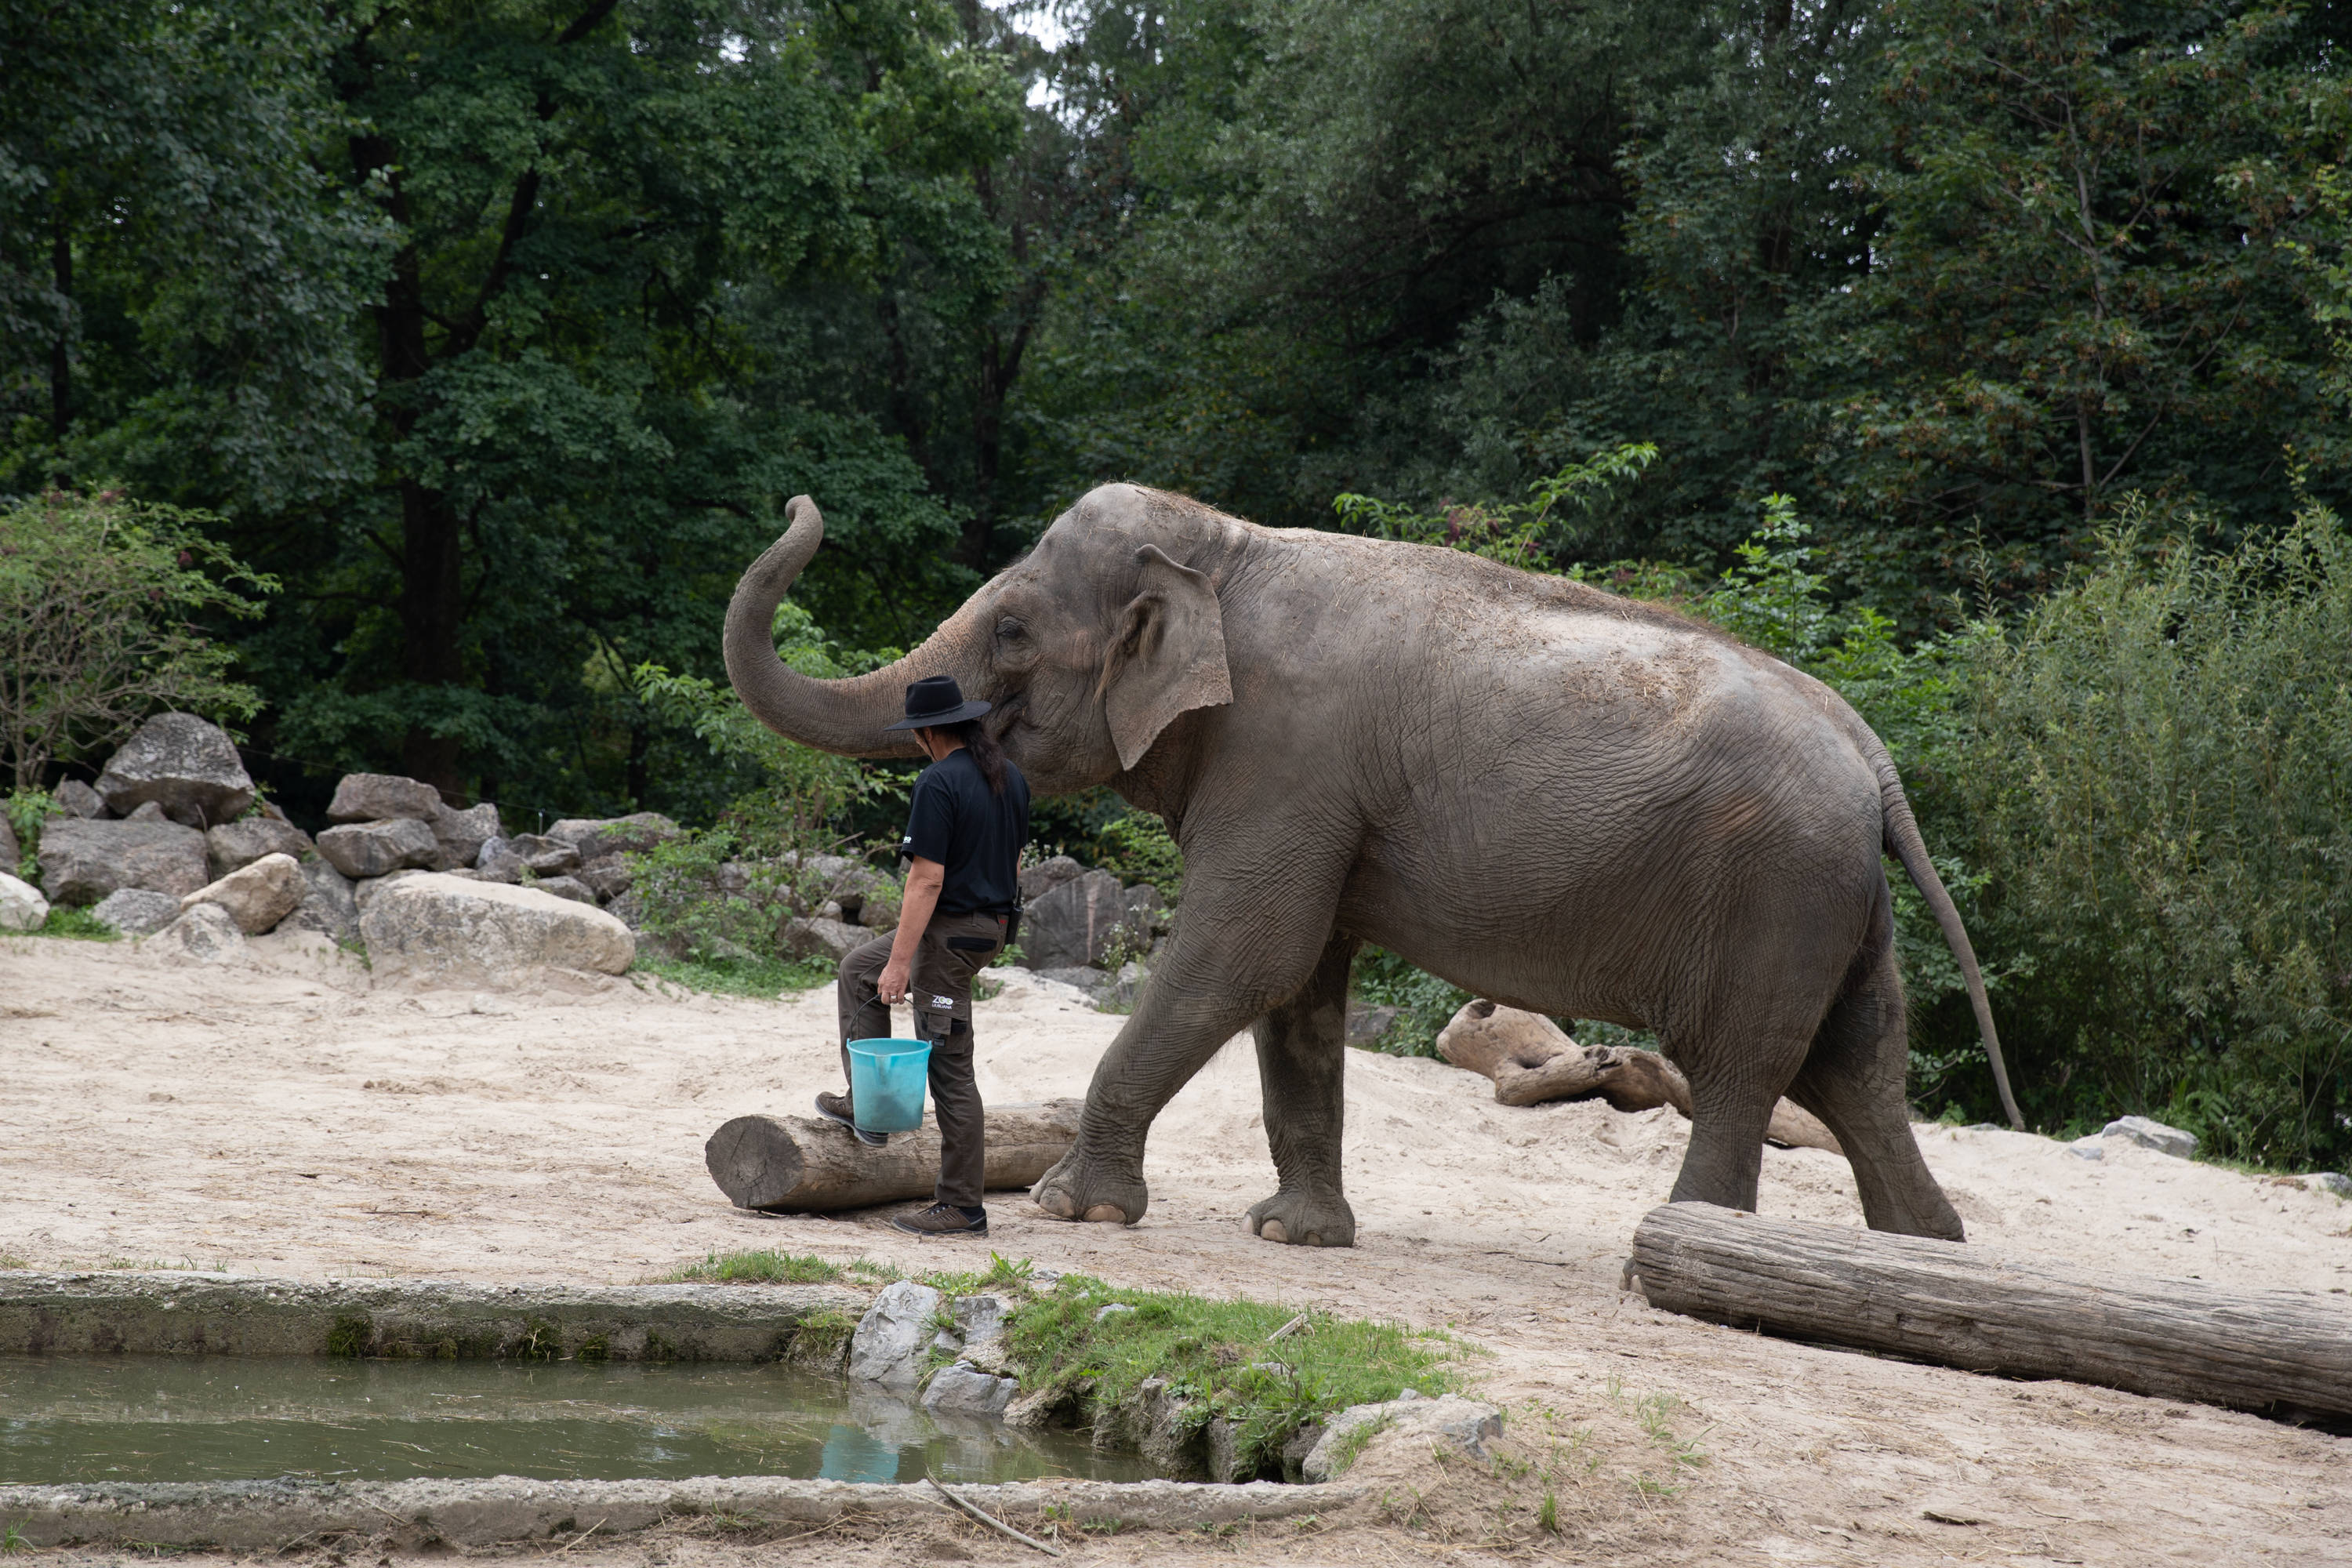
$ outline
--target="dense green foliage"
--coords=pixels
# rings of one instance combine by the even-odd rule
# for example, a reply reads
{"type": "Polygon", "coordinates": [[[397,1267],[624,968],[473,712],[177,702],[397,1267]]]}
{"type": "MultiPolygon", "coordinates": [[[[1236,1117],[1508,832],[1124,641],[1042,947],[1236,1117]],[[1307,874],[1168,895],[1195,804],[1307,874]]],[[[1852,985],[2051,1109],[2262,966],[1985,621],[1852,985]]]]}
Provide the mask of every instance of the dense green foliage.
{"type": "MultiPolygon", "coordinates": [[[[2346,13],[2330,0],[1715,1],[1180,0],[373,0],[337,6],[0,0],[0,495],[12,528],[118,509],[163,592],[142,635],[179,641],[110,707],[77,717],[68,680],[9,656],[10,765],[26,788],[91,770],[134,709],[173,701],[236,721],[255,774],[306,822],[346,768],[407,772],[529,826],[558,816],[663,809],[708,832],[674,857],[866,842],[894,830],[904,769],[853,767],[775,742],[730,704],[717,647],[725,598],[797,490],[821,500],[828,538],[776,626],[796,667],[837,675],[912,645],[1090,483],[1116,478],[1175,486],[1263,522],[1425,539],[1682,603],[1832,681],[1890,742],[1992,976],[2026,1104],[2049,1127],[2150,1110],[2251,1159],[2340,1161],[2348,1152],[2343,908],[2341,528],[2352,449],[2346,13]]],[[[1898,886],[1917,1033],[1914,1092],[1929,1110],[1989,1104],[1949,957],[1898,886]]],[[[1101,792],[1038,805],[1039,843],[1173,889],[1181,862],[1158,825],[1101,792]]],[[[1418,1044],[1453,994],[1373,953],[1359,987],[1407,1005],[1418,1044]]],[[[680,913],[681,963],[736,964],[751,931],[680,913]]],[[[13,536],[0,583],[49,581],[13,536]]]]}

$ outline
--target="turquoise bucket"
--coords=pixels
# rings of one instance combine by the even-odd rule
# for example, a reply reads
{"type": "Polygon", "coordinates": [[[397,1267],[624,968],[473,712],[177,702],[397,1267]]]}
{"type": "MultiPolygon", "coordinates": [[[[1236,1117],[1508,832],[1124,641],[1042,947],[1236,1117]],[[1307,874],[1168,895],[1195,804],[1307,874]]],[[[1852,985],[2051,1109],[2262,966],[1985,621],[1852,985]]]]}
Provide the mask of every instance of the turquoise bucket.
{"type": "Polygon", "coordinates": [[[848,1042],[850,1078],[856,1123],[864,1131],[887,1133],[915,1130],[921,1125],[926,1096],[929,1043],[908,1038],[870,1038],[848,1042]]]}

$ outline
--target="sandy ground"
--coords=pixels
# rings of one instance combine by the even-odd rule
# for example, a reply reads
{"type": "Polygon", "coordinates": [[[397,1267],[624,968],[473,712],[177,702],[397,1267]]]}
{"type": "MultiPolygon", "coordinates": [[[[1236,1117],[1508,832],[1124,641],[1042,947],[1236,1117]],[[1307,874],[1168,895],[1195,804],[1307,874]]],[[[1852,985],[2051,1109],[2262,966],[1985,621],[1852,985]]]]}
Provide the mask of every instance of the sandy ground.
{"type": "MultiPolygon", "coordinates": [[[[873,1216],[779,1219],[731,1210],[703,1171],[702,1140],[730,1116],[801,1110],[835,1075],[830,990],[777,1003],[682,994],[651,984],[559,982],[488,993],[395,989],[310,937],[269,937],[235,968],[159,968],[128,945],[0,939],[0,1250],[37,1268],[200,1266],[302,1277],[400,1275],[498,1280],[643,1280],[714,1250],[761,1246],[935,1268],[1002,1253],[1130,1285],[1250,1295],[1456,1330],[1484,1395],[1512,1409],[1510,1454],[1551,1469],[1561,1531],[1531,1550],[1576,1561],[1839,1563],[2352,1563],[2352,1442],[2235,1414],[2060,1383],[2025,1384],[1767,1340],[1658,1313],[1618,1286],[1633,1225],[1670,1189],[1685,1134],[1674,1112],[1496,1106],[1486,1080],[1432,1061],[1350,1054],[1347,1178],[1360,1244],[1337,1252],[1274,1246],[1248,1236],[1242,1213],[1274,1186],[1248,1041],[1231,1046],[1168,1108],[1150,1143],[1150,1215],[1133,1229],[1059,1224],[1013,1194],[994,1200],[987,1243],[917,1242],[873,1216]]],[[[2340,1292],[2352,1284],[2352,1206],[2325,1194],[2120,1146],[2096,1164],[2028,1135],[1921,1127],[1923,1147],[1979,1246],[2225,1284],[2340,1292]]],[[[1476,1562],[1528,1552],[1534,1484],[1435,1465],[1424,1455],[1372,1454],[1362,1470],[1388,1489],[1357,1518],[1201,1542],[1111,1535],[1081,1545],[1086,1561],[1476,1562]]],[[[992,1100],[1077,1095],[1122,1020],[1093,1013],[1073,992],[1013,973],[1003,995],[981,1006],[982,1089],[992,1100]]],[[[721,1542],[693,1534],[567,1552],[577,1563],[1012,1561],[1024,1551],[945,1522],[932,1530],[721,1542]]],[[[1819,1151],[1766,1151],[1763,1212],[1860,1225],[1843,1162],[1819,1151]]]]}

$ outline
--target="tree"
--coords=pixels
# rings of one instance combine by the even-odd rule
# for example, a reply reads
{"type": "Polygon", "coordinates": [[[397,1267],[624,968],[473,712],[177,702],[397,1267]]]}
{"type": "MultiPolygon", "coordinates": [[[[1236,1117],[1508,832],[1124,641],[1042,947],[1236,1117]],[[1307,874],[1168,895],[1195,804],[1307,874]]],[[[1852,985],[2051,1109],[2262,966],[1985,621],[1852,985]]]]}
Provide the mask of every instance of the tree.
{"type": "Polygon", "coordinates": [[[1949,0],[1906,0],[1890,9],[1885,131],[1859,181],[1881,215],[1869,276],[1816,325],[1808,351],[1833,430],[1820,455],[1846,531],[1870,531],[1894,575],[1948,582],[1959,557],[1979,540],[2011,582],[2038,583],[2087,544],[2119,498],[2131,491],[2200,497],[2227,521],[2277,515],[2291,506],[2285,447],[2326,416],[2315,394],[2326,352],[2295,268],[2284,247],[2312,213],[2315,169],[2342,159],[2351,125],[2332,12],[2263,4],[2189,9],[2133,0],[2050,0],[1985,6],[1949,0]]]}
{"type": "Polygon", "coordinates": [[[19,790],[43,788],[52,761],[107,751],[151,714],[163,710],[192,711],[226,720],[251,717],[262,700],[253,687],[228,679],[232,650],[205,635],[201,619],[257,616],[275,582],[247,571],[206,538],[202,525],[213,520],[166,506],[139,506],[109,490],[92,496],[54,491],[0,510],[0,742],[19,790]]]}
{"type": "Polygon", "coordinates": [[[173,489],[217,503],[285,509],[366,470],[356,419],[368,388],[350,326],[382,255],[383,228],[360,201],[339,194],[314,162],[339,121],[318,72],[330,36],[315,7],[268,0],[225,7],[132,0],[0,0],[0,490],[37,491],[77,473],[131,472],[161,452],[174,457],[173,489]]]}

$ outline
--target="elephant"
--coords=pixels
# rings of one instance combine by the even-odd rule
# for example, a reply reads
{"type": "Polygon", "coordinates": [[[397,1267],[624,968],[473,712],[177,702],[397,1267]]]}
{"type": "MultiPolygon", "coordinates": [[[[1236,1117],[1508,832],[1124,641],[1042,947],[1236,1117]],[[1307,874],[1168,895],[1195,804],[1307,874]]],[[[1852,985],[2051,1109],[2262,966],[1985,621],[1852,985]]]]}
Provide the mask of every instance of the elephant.
{"type": "Polygon", "coordinates": [[[912,744],[886,731],[913,679],[943,673],[995,706],[984,721],[1040,795],[1104,785],[1165,821],[1185,858],[1182,908],[1168,949],[1092,1078],[1076,1144],[1031,1192],[1050,1215],[1133,1225],[1146,1215],[1145,1139],[1159,1110],[1233,1036],[1253,1031],[1277,1190],[1247,1211],[1255,1236],[1293,1245],[1352,1246],[1357,1224],[1341,1185],[1345,1016],[1353,954],[1371,942],[1460,987],[1517,1008],[1650,1028],[1690,1083],[1693,1123],[1671,1199],[1755,1209],[1768,1120],[1783,1094],[1826,1122],[1847,1153],[1870,1227],[1961,1240],[1963,1225],[1924,1163],[1906,1113],[1906,1032],[1885,858],[1890,850],[1927,900],[1959,965],[2006,1110],[2020,1125],[1979,968],[1884,744],[1835,690],[1722,631],[1664,607],[1443,548],[1254,524],[1177,494],[1117,482],[1091,489],[902,659],[849,679],[814,680],[780,661],[771,634],[774,610],[823,539],[822,515],[805,495],[787,504],[787,531],[741,575],[724,622],[725,665],[748,711],[787,739],[850,757],[909,757],[912,744]]]}

